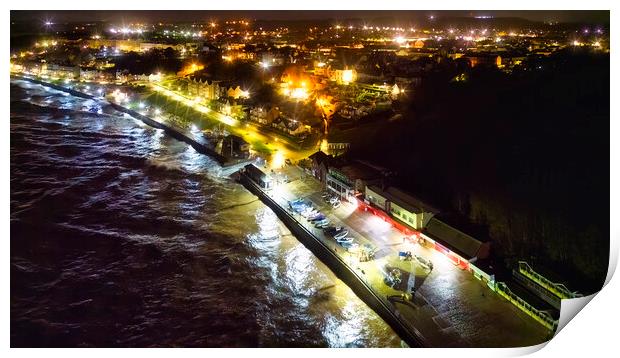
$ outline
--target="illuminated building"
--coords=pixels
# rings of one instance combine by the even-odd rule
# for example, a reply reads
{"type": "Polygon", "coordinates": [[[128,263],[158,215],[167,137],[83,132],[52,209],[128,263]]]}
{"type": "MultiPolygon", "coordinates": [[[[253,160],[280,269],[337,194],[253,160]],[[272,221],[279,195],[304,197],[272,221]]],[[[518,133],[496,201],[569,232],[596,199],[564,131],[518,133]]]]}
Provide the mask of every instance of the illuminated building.
{"type": "Polygon", "coordinates": [[[391,186],[387,190],[383,190],[377,186],[367,186],[365,192],[366,200],[370,203],[383,210],[399,220],[417,230],[421,230],[435,214],[438,210],[434,209],[423,203],[418,199],[391,186]]]}
{"type": "Polygon", "coordinates": [[[299,121],[288,118],[284,116],[280,116],[273,120],[271,124],[272,127],[280,131],[288,134],[294,136],[301,136],[305,134],[310,132],[310,127],[304,124],[299,121]]]}
{"type": "Polygon", "coordinates": [[[80,77],[80,68],[77,66],[64,66],[53,64],[43,64],[41,67],[41,75],[46,75],[52,78],[59,78],[76,79],[80,77]]]}
{"type": "Polygon", "coordinates": [[[357,71],[353,69],[341,69],[343,70],[337,69],[339,70],[335,70],[330,73],[330,80],[337,82],[339,84],[348,84],[356,81],[357,79],[357,71]]]}
{"type": "Polygon", "coordinates": [[[379,184],[387,173],[386,169],[360,161],[355,161],[338,166],[331,166],[328,170],[325,184],[328,190],[333,192],[343,198],[352,201],[357,197],[363,195],[367,185],[375,185],[379,184]]]}
{"type": "Polygon", "coordinates": [[[263,189],[268,189],[272,187],[272,181],[270,177],[264,173],[258,168],[252,164],[249,164],[244,167],[244,171],[247,176],[256,183],[263,189]]]}
{"type": "Polygon", "coordinates": [[[249,158],[250,154],[250,145],[242,138],[238,136],[234,135],[229,135],[222,139],[221,154],[226,157],[233,158],[241,158],[245,159],[249,158]]]}
{"type": "Polygon", "coordinates": [[[187,86],[188,94],[193,97],[200,97],[207,100],[215,100],[219,98],[220,90],[219,81],[212,81],[210,84],[206,79],[204,82],[201,80],[192,79],[187,81],[187,86]]]}

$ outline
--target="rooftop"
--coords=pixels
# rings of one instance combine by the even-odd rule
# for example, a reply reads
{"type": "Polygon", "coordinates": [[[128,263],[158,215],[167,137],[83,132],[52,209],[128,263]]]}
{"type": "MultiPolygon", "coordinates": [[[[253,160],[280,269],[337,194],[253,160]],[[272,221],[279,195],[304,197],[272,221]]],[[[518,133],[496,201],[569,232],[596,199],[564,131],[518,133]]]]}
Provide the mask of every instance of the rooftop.
{"type": "Polygon", "coordinates": [[[442,244],[447,244],[448,248],[462,255],[464,258],[469,259],[476,257],[483,243],[476,239],[443,222],[436,218],[431,218],[423,232],[433,239],[438,241],[442,244]]]}

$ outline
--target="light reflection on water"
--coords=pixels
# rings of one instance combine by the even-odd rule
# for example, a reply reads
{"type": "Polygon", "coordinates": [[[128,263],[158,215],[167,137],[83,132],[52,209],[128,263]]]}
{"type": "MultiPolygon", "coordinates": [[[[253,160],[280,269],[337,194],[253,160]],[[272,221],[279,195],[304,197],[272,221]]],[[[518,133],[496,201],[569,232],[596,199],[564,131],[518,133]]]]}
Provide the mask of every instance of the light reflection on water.
{"type": "MultiPolygon", "coordinates": [[[[187,145],[166,136],[164,132],[106,109],[109,114],[102,116],[80,112],[85,100],[60,95],[53,90],[45,91],[39,86],[27,86],[32,103],[43,106],[54,105],[60,107],[65,98],[74,104],[68,115],[31,117],[33,122],[53,125],[31,143],[40,146],[28,151],[24,147],[19,160],[27,160],[48,171],[40,174],[46,181],[35,180],[38,185],[53,183],[59,175],[61,187],[54,200],[72,199],[77,210],[64,217],[61,210],[51,218],[62,221],[61,229],[66,230],[57,240],[75,237],[79,244],[75,247],[59,244],[51,245],[56,251],[45,257],[62,257],[62,269],[78,267],[71,271],[60,271],[48,284],[28,286],[31,278],[19,280],[21,297],[12,291],[12,334],[22,332],[25,341],[34,342],[26,332],[38,331],[39,322],[50,322],[45,334],[53,333],[54,341],[71,345],[76,341],[104,345],[145,345],[154,344],[184,346],[398,346],[400,341],[393,331],[321,262],[291,234],[273,212],[240,186],[225,178],[213,177],[215,162],[187,145]],[[58,127],[65,132],[61,145],[66,150],[67,160],[44,141],[54,139],[58,127]],[[76,177],[66,177],[63,171],[79,165],[87,168],[76,177]],[[96,333],[102,327],[110,327],[109,341],[96,333]],[[106,314],[100,317],[92,314],[100,307],[106,307],[106,314]],[[21,319],[17,330],[13,329],[13,314],[21,319]],[[67,253],[78,252],[79,262],[67,253]],[[59,312],[65,315],[58,321],[59,312]],[[66,292],[76,292],[74,297],[66,292]]],[[[12,177],[19,174],[18,182],[30,179],[29,166],[21,164],[16,172],[11,164],[12,177]]],[[[34,251],[28,246],[19,260],[37,260],[26,255],[34,251]]],[[[47,261],[31,265],[51,270],[47,261]]],[[[15,129],[29,124],[21,118],[15,129]]],[[[20,136],[34,136],[23,128],[20,136]]],[[[17,248],[12,240],[12,255],[17,248]]],[[[41,189],[26,187],[20,191],[41,189]]]]}

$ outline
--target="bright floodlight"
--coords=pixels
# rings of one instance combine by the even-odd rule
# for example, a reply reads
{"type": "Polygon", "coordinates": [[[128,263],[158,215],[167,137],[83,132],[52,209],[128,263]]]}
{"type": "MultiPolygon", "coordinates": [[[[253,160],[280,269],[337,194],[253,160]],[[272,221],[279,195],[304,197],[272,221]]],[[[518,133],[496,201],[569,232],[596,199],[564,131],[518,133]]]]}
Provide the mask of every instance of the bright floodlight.
{"type": "Polygon", "coordinates": [[[269,68],[269,66],[270,66],[268,62],[263,62],[262,61],[261,66],[265,69],[269,68]]]}
{"type": "Polygon", "coordinates": [[[138,107],[139,105],[140,110],[141,109],[145,108],[145,104],[143,102],[139,102],[138,107]]]}
{"type": "Polygon", "coordinates": [[[406,39],[405,38],[401,36],[397,36],[394,40],[396,43],[401,44],[405,43],[406,41],[406,39]]]}

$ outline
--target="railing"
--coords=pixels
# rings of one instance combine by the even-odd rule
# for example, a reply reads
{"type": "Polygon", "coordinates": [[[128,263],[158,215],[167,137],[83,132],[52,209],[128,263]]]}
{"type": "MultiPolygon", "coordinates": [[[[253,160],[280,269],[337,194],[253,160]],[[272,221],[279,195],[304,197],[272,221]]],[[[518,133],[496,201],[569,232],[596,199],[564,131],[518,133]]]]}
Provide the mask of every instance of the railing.
{"type": "Polygon", "coordinates": [[[560,283],[555,283],[549,280],[535,271],[533,269],[527,262],[523,261],[519,261],[518,264],[520,273],[538,284],[558,297],[562,299],[567,299],[571,298],[582,297],[582,295],[575,292],[571,292],[567,287],[560,283]]]}
{"type": "Polygon", "coordinates": [[[553,331],[557,330],[558,321],[553,319],[547,312],[539,310],[528,303],[520,297],[512,292],[505,283],[499,281],[496,285],[496,292],[519,308],[520,309],[550,330],[553,331]]]}

